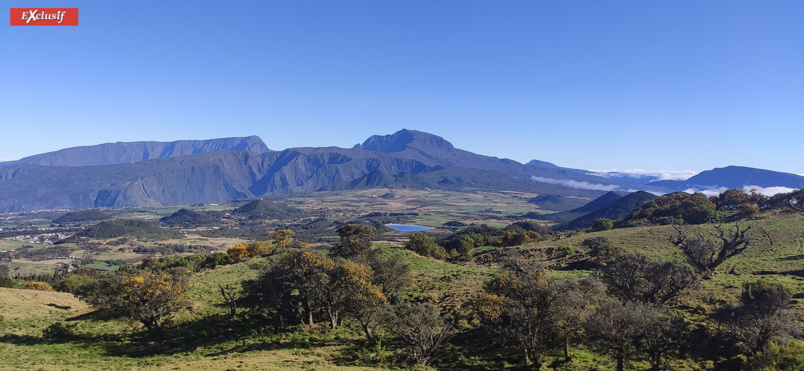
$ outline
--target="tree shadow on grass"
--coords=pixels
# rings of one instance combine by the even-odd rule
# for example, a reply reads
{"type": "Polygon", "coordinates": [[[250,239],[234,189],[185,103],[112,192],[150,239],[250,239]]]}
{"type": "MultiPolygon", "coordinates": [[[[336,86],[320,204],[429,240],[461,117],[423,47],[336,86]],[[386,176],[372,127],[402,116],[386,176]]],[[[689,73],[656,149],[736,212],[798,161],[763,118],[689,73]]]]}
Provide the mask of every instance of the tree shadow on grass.
{"type": "Polygon", "coordinates": [[[340,340],[323,338],[312,332],[303,331],[295,327],[283,331],[268,323],[253,319],[249,320],[233,320],[227,315],[216,315],[178,324],[165,328],[162,339],[152,341],[145,330],[131,335],[128,342],[114,342],[103,344],[108,356],[144,357],[155,355],[168,355],[197,352],[200,348],[210,350],[204,356],[218,356],[231,353],[283,349],[300,349],[338,345],[340,340]]]}

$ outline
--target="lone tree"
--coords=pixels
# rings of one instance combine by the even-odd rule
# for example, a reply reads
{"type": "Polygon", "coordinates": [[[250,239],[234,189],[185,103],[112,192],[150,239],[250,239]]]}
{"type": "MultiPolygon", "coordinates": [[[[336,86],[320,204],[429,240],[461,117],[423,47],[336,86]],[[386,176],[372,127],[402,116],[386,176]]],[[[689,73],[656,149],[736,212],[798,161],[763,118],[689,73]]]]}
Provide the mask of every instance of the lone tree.
{"type": "Polygon", "coordinates": [[[133,273],[111,273],[87,285],[86,289],[81,290],[82,299],[94,307],[107,312],[113,315],[130,318],[140,322],[144,325],[153,339],[161,337],[162,324],[180,309],[186,306],[185,294],[189,288],[189,275],[185,269],[178,268],[163,272],[141,271],[133,273]]]}
{"type": "Polygon", "coordinates": [[[636,350],[636,346],[643,340],[649,330],[658,320],[658,312],[652,305],[638,302],[630,302],[622,303],[616,300],[605,304],[589,318],[585,325],[587,333],[601,344],[603,349],[611,353],[617,362],[617,371],[623,371],[626,364],[636,350]]]}
{"type": "Polygon", "coordinates": [[[237,287],[232,287],[228,285],[224,287],[221,283],[217,283],[224,301],[230,310],[230,318],[234,319],[236,317],[238,302],[240,297],[240,293],[237,287]]]}
{"type": "Polygon", "coordinates": [[[408,356],[417,363],[427,365],[436,359],[437,351],[448,339],[452,331],[453,327],[441,317],[438,307],[430,303],[414,304],[405,302],[393,307],[390,311],[386,326],[390,332],[402,338],[407,344],[408,356]]]}
{"type": "Polygon", "coordinates": [[[557,297],[552,304],[553,320],[562,337],[565,361],[573,359],[569,350],[572,339],[580,334],[584,322],[607,298],[605,284],[593,277],[587,277],[582,279],[572,278],[565,279],[552,283],[551,288],[557,297]]]}
{"type": "Polygon", "coordinates": [[[546,339],[553,326],[550,309],[552,303],[555,298],[542,268],[536,262],[523,262],[515,256],[505,258],[503,270],[493,278],[485,283],[484,293],[478,300],[478,310],[484,322],[504,340],[515,342],[522,350],[525,364],[532,364],[537,369],[541,366],[542,360],[541,355],[545,347],[546,339]]]}
{"type": "Polygon", "coordinates": [[[681,261],[673,260],[668,261],[652,259],[635,252],[620,254],[602,269],[602,279],[610,288],[612,293],[623,300],[636,301],[661,305],[678,296],[686,290],[696,284],[699,278],[692,268],[687,264],[681,261]]]}
{"type": "Polygon", "coordinates": [[[689,263],[699,271],[705,278],[709,279],[714,275],[715,269],[729,258],[744,252],[750,245],[754,238],[751,232],[755,222],[743,227],[738,221],[733,229],[725,229],[720,225],[712,225],[717,232],[707,231],[721,241],[713,241],[708,239],[701,233],[694,237],[690,237],[687,232],[673,225],[677,233],[669,239],[682,250],[686,256],[689,263]]]}

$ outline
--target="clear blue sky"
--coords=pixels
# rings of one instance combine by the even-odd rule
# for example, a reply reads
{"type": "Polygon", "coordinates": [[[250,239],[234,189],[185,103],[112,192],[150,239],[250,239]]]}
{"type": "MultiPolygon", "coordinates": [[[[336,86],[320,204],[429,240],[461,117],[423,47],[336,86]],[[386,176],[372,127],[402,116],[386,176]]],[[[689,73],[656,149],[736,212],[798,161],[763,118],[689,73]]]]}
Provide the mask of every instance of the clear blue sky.
{"type": "Polygon", "coordinates": [[[79,7],[80,27],[10,27],[7,9],[0,14],[0,159],[8,160],[66,147],[116,141],[198,139],[259,134],[272,150],[300,146],[351,146],[374,134],[389,134],[405,127],[441,135],[461,149],[524,162],[535,158],[574,168],[597,169],[701,170],[733,164],[804,174],[804,1],[540,1],[410,1],[130,1],[3,1],[4,7],[79,7]]]}

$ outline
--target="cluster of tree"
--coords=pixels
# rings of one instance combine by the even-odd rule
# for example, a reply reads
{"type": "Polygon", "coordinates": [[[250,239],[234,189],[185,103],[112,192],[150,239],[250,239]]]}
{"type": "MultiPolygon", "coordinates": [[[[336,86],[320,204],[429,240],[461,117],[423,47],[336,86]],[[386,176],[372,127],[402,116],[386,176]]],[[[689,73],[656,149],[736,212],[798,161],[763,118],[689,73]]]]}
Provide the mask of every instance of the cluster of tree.
{"type": "Polygon", "coordinates": [[[636,226],[644,224],[657,224],[664,225],[676,223],[677,224],[701,224],[711,221],[715,217],[716,205],[711,201],[705,195],[700,193],[690,194],[682,192],[678,192],[658,197],[653,200],[644,203],[641,209],[635,212],[625,219],[618,226],[636,226]]]}
{"type": "Polygon", "coordinates": [[[198,253],[202,254],[210,252],[210,247],[202,245],[176,244],[158,244],[155,246],[138,246],[131,251],[142,254],[154,254],[169,255],[173,254],[198,253]]]}
{"type": "Polygon", "coordinates": [[[516,256],[504,258],[502,270],[485,284],[483,293],[475,303],[476,312],[487,330],[496,334],[502,343],[517,346],[522,353],[524,362],[539,370],[545,353],[552,347],[562,346],[566,360],[572,359],[571,348],[574,342],[581,341],[611,355],[617,361],[617,370],[624,370],[631,359],[638,358],[648,361],[652,370],[667,369],[670,357],[699,357],[712,359],[742,357],[743,363],[735,366],[730,360],[723,362],[724,369],[739,369],[759,352],[767,350],[776,341],[783,341],[801,329],[792,321],[788,311],[790,292],[780,284],[758,281],[745,284],[739,306],[725,305],[711,316],[721,324],[702,333],[693,331],[694,327],[671,303],[697,284],[700,276],[685,262],[655,260],[636,253],[620,253],[603,266],[598,274],[584,278],[548,279],[539,263],[523,261],[516,256]],[[721,349],[716,355],[690,348],[693,343],[704,349],[721,349]]]}
{"type": "Polygon", "coordinates": [[[231,264],[230,254],[217,252],[210,254],[199,254],[175,256],[156,258],[145,258],[140,265],[135,267],[140,269],[151,270],[165,270],[173,268],[183,268],[191,272],[199,272],[205,269],[213,269],[218,266],[231,264]]]}
{"type": "Polygon", "coordinates": [[[422,232],[415,233],[410,236],[406,247],[424,256],[428,256],[443,260],[449,258],[456,260],[468,260],[473,257],[475,249],[483,246],[504,247],[517,246],[527,243],[545,240],[552,237],[552,232],[549,228],[537,223],[529,221],[520,221],[507,226],[503,229],[491,227],[484,225],[467,227],[442,239],[437,240],[422,232]]]}
{"type": "Polygon", "coordinates": [[[174,268],[169,270],[159,271],[145,270],[121,271],[108,273],[81,286],[77,293],[81,299],[108,315],[133,319],[143,324],[152,338],[160,338],[164,322],[169,319],[180,309],[188,305],[185,294],[189,288],[189,271],[182,268],[174,268]]]}
{"type": "Polygon", "coordinates": [[[440,316],[440,310],[431,304],[412,304],[402,299],[401,293],[410,283],[410,269],[397,254],[387,258],[381,257],[370,244],[375,232],[371,226],[360,224],[348,224],[339,229],[340,242],[327,253],[303,247],[277,250],[269,257],[265,266],[256,279],[242,282],[242,299],[229,287],[219,287],[234,316],[239,305],[274,320],[280,328],[295,325],[314,327],[323,320],[333,330],[341,326],[345,318],[351,318],[357,322],[369,341],[376,341],[381,327],[400,337],[407,345],[408,355],[417,363],[428,364],[436,357],[436,351],[447,339],[453,327],[440,316]]]}
{"type": "Polygon", "coordinates": [[[745,218],[750,218],[756,216],[760,211],[760,207],[766,203],[767,197],[752,190],[747,194],[741,190],[737,189],[729,189],[718,195],[710,197],[710,201],[715,204],[717,210],[737,210],[740,217],[745,218]]]}
{"type": "MultiPolygon", "coordinates": [[[[781,209],[790,209],[804,213],[804,190],[799,190],[767,197],[753,190],[747,193],[738,189],[729,189],[717,195],[707,197],[701,193],[689,194],[681,192],[661,196],[644,204],[640,210],[636,210],[624,220],[613,222],[613,227],[629,227],[650,224],[701,224],[721,220],[727,221],[731,220],[750,219],[758,215],[762,210],[781,209]]],[[[600,230],[598,227],[591,230],[600,230]]]]}

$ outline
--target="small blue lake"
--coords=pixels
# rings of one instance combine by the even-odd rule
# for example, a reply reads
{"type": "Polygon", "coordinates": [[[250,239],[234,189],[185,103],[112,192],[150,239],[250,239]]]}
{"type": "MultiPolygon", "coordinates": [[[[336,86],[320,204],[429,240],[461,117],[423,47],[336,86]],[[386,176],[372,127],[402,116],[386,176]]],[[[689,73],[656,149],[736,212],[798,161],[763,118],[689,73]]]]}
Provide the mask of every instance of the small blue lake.
{"type": "Polygon", "coordinates": [[[434,228],[429,227],[416,225],[394,224],[386,224],[385,226],[398,231],[409,232],[415,232],[433,229],[434,228]]]}

